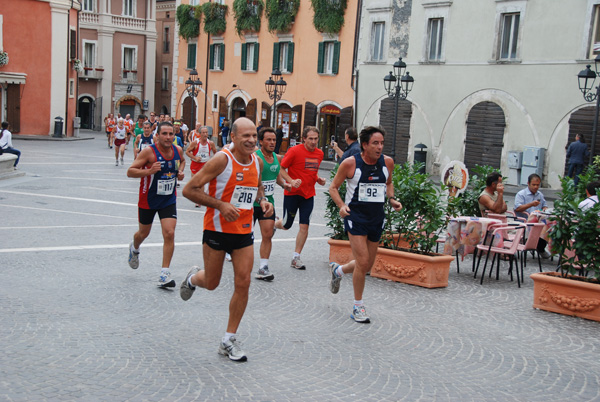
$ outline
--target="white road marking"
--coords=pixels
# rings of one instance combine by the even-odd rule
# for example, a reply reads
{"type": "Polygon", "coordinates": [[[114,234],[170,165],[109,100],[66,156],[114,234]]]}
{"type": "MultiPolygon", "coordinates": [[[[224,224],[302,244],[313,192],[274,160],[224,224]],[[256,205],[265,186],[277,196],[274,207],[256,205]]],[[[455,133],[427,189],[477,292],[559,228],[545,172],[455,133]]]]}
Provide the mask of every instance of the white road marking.
{"type": "MultiPolygon", "coordinates": [[[[109,249],[126,249],[130,246],[127,244],[113,244],[115,245],[106,244],[104,245],[93,245],[71,246],[58,246],[40,247],[18,248],[12,248],[0,249],[0,253],[38,252],[51,251],[77,251],[86,250],[109,249]]],[[[180,243],[176,242],[176,247],[189,246],[201,246],[203,242],[197,241],[199,242],[182,242],[180,243]]],[[[163,243],[143,243],[144,248],[149,247],[163,247],[163,243]]],[[[296,238],[290,238],[288,239],[273,239],[272,242],[295,242],[296,238]]],[[[307,238],[307,241],[318,241],[327,240],[329,237],[317,237],[313,238],[307,238]]],[[[254,243],[260,243],[261,239],[257,239],[254,243]]]]}
{"type": "MultiPolygon", "coordinates": [[[[135,224],[126,224],[104,225],[67,225],[45,226],[24,226],[16,227],[18,226],[8,227],[0,227],[0,230],[7,230],[30,229],[57,229],[76,228],[74,229],[83,228],[94,228],[117,227],[133,227],[137,228],[139,226],[136,222],[135,224]]],[[[189,223],[180,223],[178,222],[177,226],[189,226],[189,223]]]]}
{"type": "Polygon", "coordinates": [[[82,215],[102,217],[107,217],[113,219],[128,219],[137,221],[137,217],[131,218],[133,217],[126,217],[111,215],[80,212],[70,211],[64,210],[60,210],[45,208],[34,207],[30,207],[18,205],[4,204],[0,204],[3,208],[6,207],[18,208],[36,210],[54,212],[82,215]]]}

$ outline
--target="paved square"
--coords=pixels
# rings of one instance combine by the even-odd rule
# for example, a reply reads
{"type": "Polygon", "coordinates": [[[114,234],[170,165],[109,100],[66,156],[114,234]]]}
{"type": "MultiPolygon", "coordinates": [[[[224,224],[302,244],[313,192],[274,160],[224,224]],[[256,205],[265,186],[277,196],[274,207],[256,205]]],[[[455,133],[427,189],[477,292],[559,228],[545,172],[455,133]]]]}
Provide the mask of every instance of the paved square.
{"type": "MultiPolygon", "coordinates": [[[[190,301],[182,302],[177,291],[157,289],[162,242],[158,220],[141,250],[139,270],[131,270],[127,264],[127,247],[137,227],[137,179],[128,179],[124,172],[133,159],[129,148],[123,167],[114,165],[114,151],[108,149],[102,133],[90,140],[68,142],[14,141],[23,154],[20,166],[27,176],[0,182],[2,285],[0,289],[0,400],[91,400],[172,401],[209,400],[274,401],[402,401],[484,401],[600,401],[600,323],[534,310],[531,278],[520,289],[508,277],[503,264],[499,281],[486,278],[483,285],[472,277],[469,258],[461,263],[460,274],[453,262],[448,288],[431,290],[367,277],[365,302],[373,323],[364,326],[349,319],[353,299],[351,277],[343,278],[339,295],[328,292],[328,249],[324,216],[326,187],[318,187],[313,222],[302,258],[308,269],[300,272],[289,268],[298,224],[288,232],[276,231],[270,267],[276,278],[270,283],[253,280],[249,305],[238,333],[249,362],[237,364],[217,354],[218,343],[224,332],[232,286],[232,266],[226,262],[221,286],[213,292],[199,289],[190,301]]],[[[201,242],[203,211],[180,196],[172,273],[179,286],[190,266],[202,263],[201,242]]],[[[282,193],[276,193],[276,211],[281,214],[282,193]]],[[[527,273],[535,272],[538,265],[530,260],[527,273]]],[[[545,270],[553,270],[554,263],[546,261],[545,270]]]]}

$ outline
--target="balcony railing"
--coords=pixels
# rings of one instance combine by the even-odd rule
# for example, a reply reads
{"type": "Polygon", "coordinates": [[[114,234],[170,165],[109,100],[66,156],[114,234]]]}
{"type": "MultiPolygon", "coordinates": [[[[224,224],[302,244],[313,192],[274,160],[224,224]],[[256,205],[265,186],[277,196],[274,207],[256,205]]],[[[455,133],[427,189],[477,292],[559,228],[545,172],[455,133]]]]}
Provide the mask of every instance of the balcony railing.
{"type": "Polygon", "coordinates": [[[128,17],[112,16],[112,22],[114,26],[119,27],[130,29],[142,30],[146,30],[146,20],[137,18],[128,17]]]}
{"type": "Polygon", "coordinates": [[[95,13],[87,12],[81,12],[79,16],[80,20],[80,22],[84,23],[97,24],[99,23],[99,14],[95,13]]]}
{"type": "Polygon", "coordinates": [[[84,69],[79,75],[80,78],[83,78],[87,80],[89,79],[102,80],[103,76],[103,73],[104,69],[99,67],[97,68],[88,67],[84,67],[84,69]]]}
{"type": "Polygon", "coordinates": [[[137,72],[136,70],[132,70],[122,69],[121,75],[122,79],[122,82],[132,83],[136,83],[137,81],[137,72]]]}

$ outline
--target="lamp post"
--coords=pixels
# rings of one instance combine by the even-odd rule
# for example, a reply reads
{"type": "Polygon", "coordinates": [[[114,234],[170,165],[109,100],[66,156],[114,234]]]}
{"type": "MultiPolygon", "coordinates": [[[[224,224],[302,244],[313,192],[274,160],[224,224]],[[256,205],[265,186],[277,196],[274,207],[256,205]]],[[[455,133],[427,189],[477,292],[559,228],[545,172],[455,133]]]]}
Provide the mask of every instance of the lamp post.
{"type": "Polygon", "coordinates": [[[287,84],[283,79],[280,70],[274,69],[269,79],[265,83],[265,88],[269,98],[273,100],[272,123],[272,127],[276,129],[276,104],[281,98],[285,91],[287,84]]]}
{"type": "Polygon", "coordinates": [[[599,74],[600,54],[595,59],[595,67],[593,72],[591,69],[591,65],[587,65],[585,69],[578,74],[579,88],[583,94],[584,99],[588,102],[592,102],[596,99],[596,107],[594,115],[592,138],[589,160],[589,164],[592,165],[593,161],[596,140],[596,136],[598,125],[598,114],[600,106],[600,85],[594,88],[594,83],[596,78],[599,74]],[[595,88],[595,92],[591,91],[595,88]]]}
{"type": "Polygon", "coordinates": [[[402,61],[402,58],[398,58],[400,59],[394,63],[393,68],[394,72],[390,71],[390,73],[384,77],[384,87],[390,99],[394,99],[395,101],[394,117],[393,136],[393,143],[391,155],[392,159],[396,162],[395,158],[396,154],[396,137],[397,131],[398,109],[399,101],[400,99],[405,100],[408,94],[412,89],[414,79],[407,71],[404,75],[406,68],[406,63],[402,61]]]}
{"type": "Polygon", "coordinates": [[[190,71],[190,75],[188,79],[185,83],[186,85],[186,90],[189,96],[193,98],[192,103],[192,117],[190,129],[191,130],[195,129],[195,99],[198,95],[202,86],[202,82],[198,78],[198,74],[195,68],[190,71]]]}

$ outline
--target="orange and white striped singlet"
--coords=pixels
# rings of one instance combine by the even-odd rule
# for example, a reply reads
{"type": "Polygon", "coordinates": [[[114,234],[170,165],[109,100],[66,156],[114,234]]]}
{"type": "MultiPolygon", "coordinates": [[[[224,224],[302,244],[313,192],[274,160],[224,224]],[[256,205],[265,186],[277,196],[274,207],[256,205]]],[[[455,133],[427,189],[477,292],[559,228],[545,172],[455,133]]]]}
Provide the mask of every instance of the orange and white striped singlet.
{"type": "Polygon", "coordinates": [[[253,204],[256,199],[260,174],[260,168],[257,156],[253,152],[251,155],[251,163],[244,165],[237,161],[229,149],[220,150],[227,156],[228,161],[225,169],[217,177],[210,181],[209,186],[208,194],[213,197],[232,204],[240,209],[240,216],[235,222],[228,222],[220,213],[219,209],[207,208],[204,220],[204,230],[208,230],[232,234],[247,234],[252,232],[253,218],[253,204]]]}

